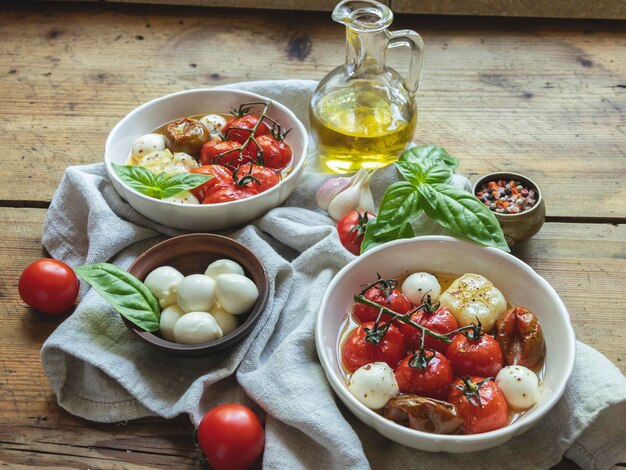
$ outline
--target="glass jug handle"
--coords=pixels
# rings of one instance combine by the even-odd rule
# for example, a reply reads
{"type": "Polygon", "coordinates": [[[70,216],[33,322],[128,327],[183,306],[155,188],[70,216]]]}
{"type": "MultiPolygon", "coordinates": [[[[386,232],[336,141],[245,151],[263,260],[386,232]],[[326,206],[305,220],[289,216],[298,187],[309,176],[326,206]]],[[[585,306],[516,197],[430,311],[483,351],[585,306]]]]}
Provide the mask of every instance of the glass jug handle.
{"type": "Polygon", "coordinates": [[[399,47],[409,47],[411,50],[411,58],[408,77],[405,81],[408,89],[411,93],[415,94],[418,90],[422,71],[424,43],[420,35],[414,31],[410,30],[399,30],[389,33],[387,44],[388,49],[399,47]]]}

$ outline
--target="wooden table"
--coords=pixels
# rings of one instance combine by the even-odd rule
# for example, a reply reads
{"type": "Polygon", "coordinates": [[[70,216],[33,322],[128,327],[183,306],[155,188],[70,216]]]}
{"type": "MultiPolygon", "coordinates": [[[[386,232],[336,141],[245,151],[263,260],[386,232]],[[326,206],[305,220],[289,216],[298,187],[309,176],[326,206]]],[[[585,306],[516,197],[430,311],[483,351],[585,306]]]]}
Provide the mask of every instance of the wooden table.
{"type": "MultiPolygon", "coordinates": [[[[10,468],[49,467],[94,468],[190,468],[197,465],[199,454],[191,440],[192,427],[186,416],[172,421],[154,419],[111,425],[94,424],[72,416],[58,407],[40,365],[39,348],[62,319],[33,315],[21,302],[16,291],[19,274],[28,263],[44,255],[40,241],[47,207],[66,166],[101,161],[105,137],[114,124],[137,104],[176,90],[247,80],[296,77],[319,79],[343,60],[343,31],[326,14],[101,4],[7,3],[0,4],[0,121],[4,163],[0,167],[0,303],[2,310],[0,354],[0,461],[10,468]]],[[[578,338],[603,352],[624,372],[626,247],[626,107],[626,28],[623,22],[456,18],[406,16],[397,18],[394,28],[408,27],[420,31],[427,45],[422,88],[419,95],[420,120],[416,141],[441,145],[462,159],[461,171],[473,175],[498,170],[517,170],[535,179],[544,191],[549,220],[538,235],[513,251],[554,285],[569,308],[578,338]]]]}

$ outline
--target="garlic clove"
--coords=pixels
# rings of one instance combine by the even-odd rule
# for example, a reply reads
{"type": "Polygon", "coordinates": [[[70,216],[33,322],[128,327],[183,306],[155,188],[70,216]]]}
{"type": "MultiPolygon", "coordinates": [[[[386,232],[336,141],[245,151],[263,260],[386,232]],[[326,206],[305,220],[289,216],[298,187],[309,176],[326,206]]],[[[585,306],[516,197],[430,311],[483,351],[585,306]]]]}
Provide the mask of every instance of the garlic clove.
{"type": "Polygon", "coordinates": [[[375,213],[376,211],[373,199],[369,185],[369,181],[373,173],[361,168],[354,176],[352,180],[352,185],[333,198],[329,205],[328,210],[329,215],[337,222],[348,213],[356,209],[365,210],[375,213]]]}
{"type": "Polygon", "coordinates": [[[326,180],[319,186],[316,196],[317,203],[320,208],[324,210],[328,210],[328,207],[333,198],[350,186],[352,183],[352,178],[344,177],[334,177],[326,180]]]}

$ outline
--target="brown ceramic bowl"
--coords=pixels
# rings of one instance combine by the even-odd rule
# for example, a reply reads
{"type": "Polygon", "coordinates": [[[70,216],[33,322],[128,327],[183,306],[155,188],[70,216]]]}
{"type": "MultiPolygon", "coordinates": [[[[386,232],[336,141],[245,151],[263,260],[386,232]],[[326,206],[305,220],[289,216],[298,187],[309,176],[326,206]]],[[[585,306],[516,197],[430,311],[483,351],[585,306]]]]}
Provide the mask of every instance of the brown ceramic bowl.
{"type": "Polygon", "coordinates": [[[507,244],[511,247],[515,244],[526,240],[536,234],[544,224],[546,215],[545,204],[540,188],[529,178],[521,174],[508,172],[497,172],[487,174],[482,176],[474,183],[472,191],[475,196],[477,190],[482,184],[502,179],[507,180],[517,180],[537,191],[537,200],[535,205],[529,210],[515,214],[505,214],[493,212],[501,227],[504,233],[507,244]]]}
{"type": "Polygon", "coordinates": [[[237,262],[242,266],[247,276],[253,280],[259,291],[259,297],[253,309],[244,318],[237,329],[219,339],[199,344],[181,344],[165,340],[155,333],[151,333],[140,329],[122,317],[125,324],[130,331],[146,343],[172,355],[188,357],[207,356],[224,350],[240,342],[250,333],[266,307],[269,294],[269,279],[264,267],[255,254],[242,244],[232,239],[219,235],[199,233],[178,236],[164,241],[152,247],[142,254],[133,262],[128,271],[139,279],[143,281],[151,271],[161,266],[171,266],[180,271],[183,275],[202,274],[210,263],[219,259],[227,258],[237,262]]]}

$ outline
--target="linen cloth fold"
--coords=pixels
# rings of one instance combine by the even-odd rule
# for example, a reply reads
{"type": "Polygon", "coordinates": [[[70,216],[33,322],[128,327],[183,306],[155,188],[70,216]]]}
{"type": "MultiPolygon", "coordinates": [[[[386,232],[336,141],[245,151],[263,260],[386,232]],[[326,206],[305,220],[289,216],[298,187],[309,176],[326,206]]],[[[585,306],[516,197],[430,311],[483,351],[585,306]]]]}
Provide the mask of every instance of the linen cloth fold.
{"type": "MultiPolygon", "coordinates": [[[[315,163],[310,160],[304,177],[287,201],[251,224],[225,233],[245,244],[261,258],[272,280],[269,305],[251,334],[240,345],[220,355],[207,358],[179,358],[166,355],[131,336],[116,313],[93,290],[81,289],[81,301],[74,313],[55,330],[42,347],[42,365],[60,405],[71,413],[96,422],[117,422],[149,416],[173,417],[186,412],[196,426],[207,409],[225,402],[240,402],[256,408],[265,417],[266,443],[263,461],[265,468],[448,468],[471,462],[472,468],[547,468],[559,462],[564,454],[586,469],[604,469],[626,460],[626,379],[614,365],[600,353],[579,342],[574,372],[562,399],[540,424],[530,431],[497,448],[471,455],[431,453],[413,450],[391,442],[357,420],[335,398],[317,358],[314,342],[314,323],[323,292],[335,273],[354,258],[340,245],[332,220],[315,205],[315,191],[324,176],[315,173],[315,163]]],[[[103,164],[67,168],[50,207],[44,227],[43,244],[51,255],[75,267],[88,263],[110,261],[126,269],[134,258],[150,246],[181,231],[157,224],[136,213],[118,194],[108,180],[103,164]]],[[[241,83],[227,86],[263,94],[290,107],[306,125],[308,101],[316,85],[314,81],[290,80],[241,83]]],[[[393,166],[380,171],[371,182],[376,201],[396,175],[393,166]]],[[[446,233],[435,224],[425,220],[420,225],[423,233],[446,233]]],[[[468,182],[457,176],[454,183],[463,186],[468,182]]]]}

